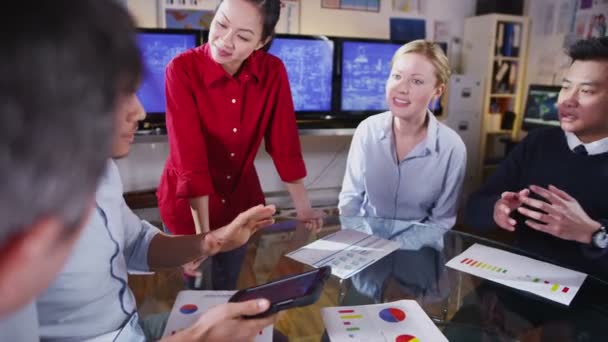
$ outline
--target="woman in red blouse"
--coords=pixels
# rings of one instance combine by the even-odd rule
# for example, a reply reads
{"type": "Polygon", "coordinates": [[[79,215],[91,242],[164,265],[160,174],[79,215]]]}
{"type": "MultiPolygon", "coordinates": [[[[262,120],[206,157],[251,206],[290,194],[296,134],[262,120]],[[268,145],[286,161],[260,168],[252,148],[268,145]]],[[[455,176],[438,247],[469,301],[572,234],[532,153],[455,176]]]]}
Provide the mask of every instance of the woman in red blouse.
{"type": "MultiPolygon", "coordinates": [[[[320,216],[311,206],[302,180],[307,174],[302,156],[291,94],[286,71],[282,61],[264,51],[272,39],[280,11],[280,0],[222,0],[211,23],[208,43],[180,54],[168,66],[166,71],[167,123],[170,151],[161,179],[157,195],[162,218],[167,228],[174,234],[191,234],[215,229],[226,225],[241,212],[266,201],[253,162],[262,140],[290,194],[300,219],[312,219],[320,216]]],[[[244,248],[213,257],[214,289],[234,288],[245,252],[244,248]]]]}

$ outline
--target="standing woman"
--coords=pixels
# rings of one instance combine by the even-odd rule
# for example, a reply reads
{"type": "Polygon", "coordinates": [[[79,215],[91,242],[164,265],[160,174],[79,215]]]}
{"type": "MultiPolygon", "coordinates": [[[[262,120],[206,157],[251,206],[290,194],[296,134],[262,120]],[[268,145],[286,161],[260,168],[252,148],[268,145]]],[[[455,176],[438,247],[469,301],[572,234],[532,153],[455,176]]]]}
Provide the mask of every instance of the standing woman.
{"type": "Polygon", "coordinates": [[[343,185],[339,200],[340,214],[346,216],[365,216],[416,221],[449,230],[456,222],[457,206],[464,177],[466,162],[466,147],[456,132],[438,121],[428,109],[429,103],[442,95],[450,74],[447,57],[437,45],[423,40],[416,40],[401,46],[393,56],[390,74],[386,84],[386,100],[390,110],[364,120],[356,129],[349,153],[343,185]]]}
{"type": "MultiPolygon", "coordinates": [[[[212,230],[228,224],[241,212],[266,201],[253,163],[263,138],[267,150],[294,203],[299,219],[306,220],[321,217],[311,206],[303,182],[306,172],[301,150],[290,88],[285,68],[280,59],[265,52],[271,41],[280,12],[281,0],[222,0],[211,23],[208,43],[180,54],[168,66],[166,72],[167,122],[170,150],[161,178],[157,195],[162,221],[173,234],[190,234],[212,230]]],[[[212,261],[213,289],[235,289],[245,251],[245,247],[214,256],[212,261]]]]}

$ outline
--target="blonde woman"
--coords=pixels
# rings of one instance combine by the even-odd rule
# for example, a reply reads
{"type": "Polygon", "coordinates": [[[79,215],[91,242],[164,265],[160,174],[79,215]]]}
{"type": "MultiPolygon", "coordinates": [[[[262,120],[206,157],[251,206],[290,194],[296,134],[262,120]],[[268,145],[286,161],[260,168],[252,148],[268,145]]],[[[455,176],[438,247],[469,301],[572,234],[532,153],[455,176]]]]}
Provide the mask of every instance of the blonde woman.
{"type": "Polygon", "coordinates": [[[449,230],[456,221],[457,203],[465,173],[466,151],[464,143],[454,131],[438,121],[428,109],[429,102],[441,96],[446,87],[450,72],[446,56],[436,44],[422,40],[416,40],[402,46],[394,55],[391,64],[391,71],[386,84],[386,100],[390,110],[367,118],[356,129],[350,148],[339,204],[340,214],[347,216],[363,216],[413,220],[449,230]]]}

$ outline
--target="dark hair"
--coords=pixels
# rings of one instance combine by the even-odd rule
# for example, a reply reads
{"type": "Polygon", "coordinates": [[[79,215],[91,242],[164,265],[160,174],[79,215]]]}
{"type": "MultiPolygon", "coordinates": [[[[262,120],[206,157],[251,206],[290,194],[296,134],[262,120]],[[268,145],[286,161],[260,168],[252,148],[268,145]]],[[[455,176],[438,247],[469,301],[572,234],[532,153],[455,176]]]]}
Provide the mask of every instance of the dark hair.
{"type": "MultiPolygon", "coordinates": [[[[270,47],[275,33],[275,28],[278,22],[280,16],[281,4],[281,0],[245,0],[258,7],[263,18],[262,41],[266,40],[269,36],[271,38],[267,44],[261,49],[267,52],[270,47]]],[[[225,0],[221,0],[218,6],[225,0]]]]}
{"type": "Polygon", "coordinates": [[[570,58],[571,56],[572,62],[579,60],[585,61],[588,60],[608,60],[608,37],[602,37],[600,38],[594,38],[579,40],[569,47],[567,53],[570,58]]]}
{"type": "Polygon", "coordinates": [[[34,222],[46,217],[54,217],[61,220],[69,228],[80,222],[93,197],[101,174],[109,157],[113,133],[114,111],[119,96],[134,91],[139,81],[142,68],[139,52],[136,44],[134,22],[124,7],[113,0],[56,0],[52,1],[21,1],[13,3],[13,10],[0,12],[0,40],[2,47],[0,54],[0,187],[0,246],[13,234],[27,229],[34,222]]]}

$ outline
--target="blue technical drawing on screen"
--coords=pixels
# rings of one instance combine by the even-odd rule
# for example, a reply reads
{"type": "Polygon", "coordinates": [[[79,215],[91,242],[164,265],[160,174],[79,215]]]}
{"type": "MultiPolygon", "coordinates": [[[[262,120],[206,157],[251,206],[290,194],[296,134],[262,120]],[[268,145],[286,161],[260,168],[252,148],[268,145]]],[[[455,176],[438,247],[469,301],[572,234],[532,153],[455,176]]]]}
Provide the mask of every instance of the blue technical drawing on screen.
{"type": "Polygon", "coordinates": [[[194,47],[198,45],[196,34],[164,33],[154,33],[138,32],[137,37],[138,43],[144,63],[144,77],[140,87],[137,92],[138,97],[147,113],[164,113],[166,104],[165,95],[165,69],[168,63],[176,56],[182,52],[194,47]]]}
{"type": "Polygon", "coordinates": [[[390,63],[393,55],[401,45],[392,43],[370,42],[354,42],[344,41],[342,48],[342,76],[341,111],[384,111],[389,109],[385,99],[385,85],[391,68],[390,63]]]}
{"type": "Polygon", "coordinates": [[[334,42],[330,40],[298,39],[278,37],[273,40],[269,52],[282,60],[287,70],[295,110],[299,112],[326,112],[331,110],[333,61],[334,42]]]}

